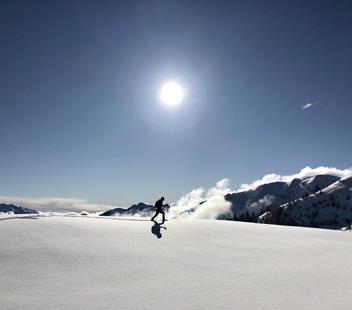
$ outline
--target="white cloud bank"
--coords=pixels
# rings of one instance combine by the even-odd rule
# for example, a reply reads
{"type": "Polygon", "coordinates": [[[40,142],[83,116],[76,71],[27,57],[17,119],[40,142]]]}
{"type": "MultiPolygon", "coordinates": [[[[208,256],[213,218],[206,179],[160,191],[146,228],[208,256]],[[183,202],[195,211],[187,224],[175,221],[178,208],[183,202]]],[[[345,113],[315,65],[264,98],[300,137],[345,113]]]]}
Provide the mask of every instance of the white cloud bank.
{"type": "Polygon", "coordinates": [[[6,196],[0,196],[0,203],[15,204],[15,205],[34,209],[38,211],[47,212],[47,211],[58,212],[66,212],[75,211],[73,212],[87,211],[92,212],[105,211],[109,209],[116,208],[116,206],[106,205],[97,204],[91,203],[85,200],[72,198],[61,198],[57,197],[39,198],[14,197],[6,196]]]}
{"type": "Polygon", "coordinates": [[[175,205],[170,208],[169,215],[172,218],[189,218],[187,217],[202,219],[215,219],[218,215],[223,213],[230,212],[231,203],[225,200],[223,197],[231,191],[230,186],[230,180],[226,178],[217,182],[215,186],[207,190],[200,188],[195,189],[180,198],[175,205]]]}

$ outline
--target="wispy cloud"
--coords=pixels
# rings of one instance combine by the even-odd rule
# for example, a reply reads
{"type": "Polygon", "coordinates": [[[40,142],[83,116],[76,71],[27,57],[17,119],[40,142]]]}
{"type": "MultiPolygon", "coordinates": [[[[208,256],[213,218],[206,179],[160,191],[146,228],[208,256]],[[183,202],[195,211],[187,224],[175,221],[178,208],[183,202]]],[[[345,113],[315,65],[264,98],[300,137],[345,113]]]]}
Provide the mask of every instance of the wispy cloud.
{"type": "Polygon", "coordinates": [[[313,102],[309,102],[303,105],[302,106],[302,110],[306,110],[312,108],[314,104],[313,102]]]}

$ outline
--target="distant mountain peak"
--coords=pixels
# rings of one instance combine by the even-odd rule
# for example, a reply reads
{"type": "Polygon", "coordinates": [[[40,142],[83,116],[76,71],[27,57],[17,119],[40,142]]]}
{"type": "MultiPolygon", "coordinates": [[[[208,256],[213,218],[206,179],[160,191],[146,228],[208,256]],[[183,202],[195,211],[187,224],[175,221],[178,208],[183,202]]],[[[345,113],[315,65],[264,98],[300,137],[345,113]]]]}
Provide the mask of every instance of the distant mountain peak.
{"type": "Polygon", "coordinates": [[[11,204],[0,203],[0,212],[5,212],[3,213],[12,212],[15,214],[38,214],[38,212],[36,210],[19,206],[18,206],[11,204]]]}

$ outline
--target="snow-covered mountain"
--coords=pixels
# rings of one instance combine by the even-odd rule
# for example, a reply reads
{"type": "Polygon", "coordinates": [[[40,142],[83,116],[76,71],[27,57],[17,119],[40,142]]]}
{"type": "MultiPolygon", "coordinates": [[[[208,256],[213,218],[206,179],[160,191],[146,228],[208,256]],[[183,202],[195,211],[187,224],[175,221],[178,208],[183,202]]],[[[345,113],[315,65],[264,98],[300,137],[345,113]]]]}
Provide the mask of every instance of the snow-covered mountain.
{"type": "Polygon", "coordinates": [[[38,212],[36,210],[19,206],[14,205],[12,204],[8,204],[0,203],[0,212],[3,213],[8,213],[10,212],[16,214],[38,214],[38,212]]]}
{"type": "Polygon", "coordinates": [[[340,179],[320,190],[291,201],[281,205],[273,205],[269,207],[267,211],[260,215],[259,221],[266,223],[283,224],[303,226],[327,228],[337,228],[350,227],[352,222],[352,176],[346,178],[340,179]]]}
{"type": "MultiPolygon", "coordinates": [[[[235,220],[246,213],[252,220],[266,223],[326,228],[342,228],[350,225],[352,218],[352,176],[343,178],[331,175],[316,175],[302,178],[296,178],[289,182],[274,182],[261,185],[254,189],[232,193],[225,196],[225,199],[232,203],[231,211],[235,220]]],[[[223,214],[218,217],[223,218],[229,215],[223,214]]]]}
{"type": "Polygon", "coordinates": [[[256,188],[245,191],[241,191],[228,194],[224,198],[232,203],[232,212],[238,215],[246,211],[258,214],[262,212],[263,208],[275,204],[280,205],[317,192],[339,180],[339,177],[328,175],[319,175],[301,179],[297,178],[294,179],[290,182],[274,182],[261,185],[256,188]]]}
{"type": "MultiPolygon", "coordinates": [[[[152,205],[146,204],[142,202],[140,202],[140,203],[132,205],[132,206],[126,209],[122,208],[117,208],[110,210],[107,211],[99,215],[102,216],[133,216],[137,215],[142,216],[148,216],[152,215],[155,211],[155,207],[152,205]]],[[[168,204],[164,205],[164,210],[167,211],[170,207],[168,204]]]]}

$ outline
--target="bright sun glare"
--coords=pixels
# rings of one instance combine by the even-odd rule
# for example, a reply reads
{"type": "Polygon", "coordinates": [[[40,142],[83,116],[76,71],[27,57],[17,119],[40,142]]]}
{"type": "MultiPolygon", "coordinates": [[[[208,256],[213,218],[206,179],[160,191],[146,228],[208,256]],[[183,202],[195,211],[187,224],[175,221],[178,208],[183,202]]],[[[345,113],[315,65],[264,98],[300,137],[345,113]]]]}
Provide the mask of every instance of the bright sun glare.
{"type": "Polygon", "coordinates": [[[164,84],[161,89],[159,95],[160,99],[165,105],[170,106],[175,106],[181,104],[183,101],[185,94],[184,88],[178,83],[173,81],[169,81],[164,84]]]}

